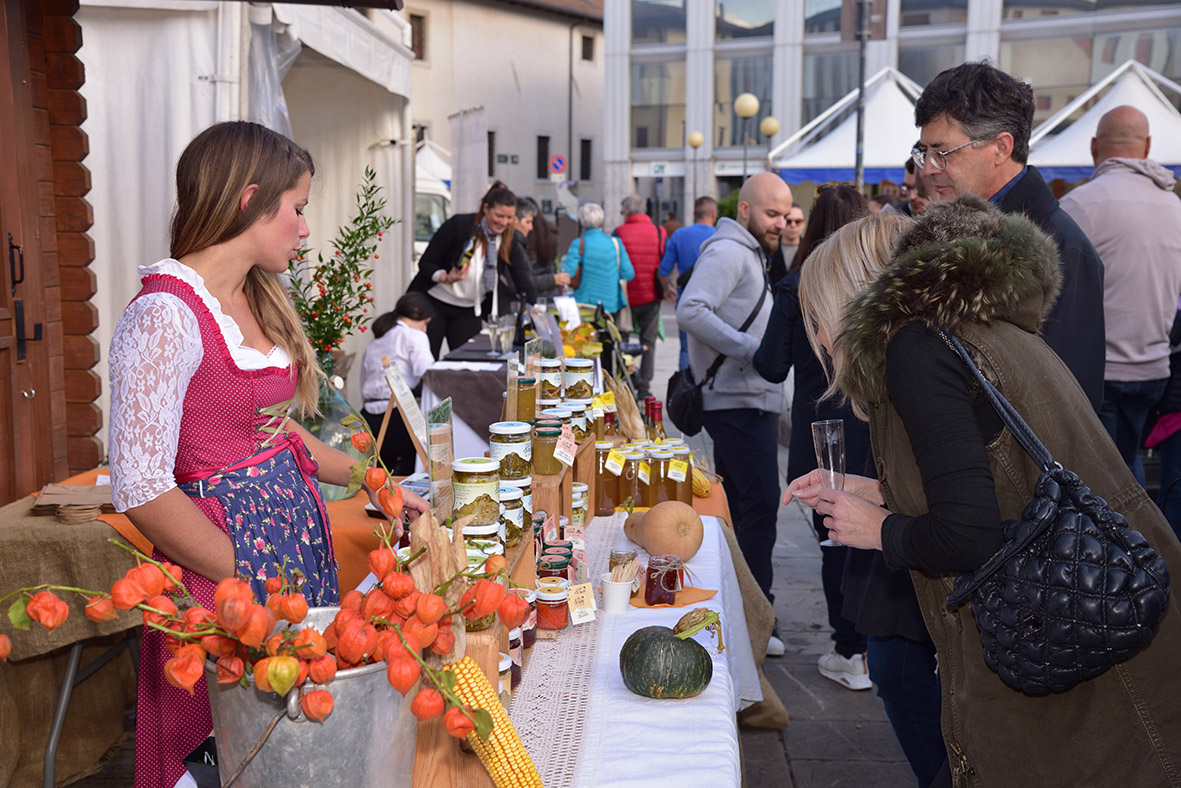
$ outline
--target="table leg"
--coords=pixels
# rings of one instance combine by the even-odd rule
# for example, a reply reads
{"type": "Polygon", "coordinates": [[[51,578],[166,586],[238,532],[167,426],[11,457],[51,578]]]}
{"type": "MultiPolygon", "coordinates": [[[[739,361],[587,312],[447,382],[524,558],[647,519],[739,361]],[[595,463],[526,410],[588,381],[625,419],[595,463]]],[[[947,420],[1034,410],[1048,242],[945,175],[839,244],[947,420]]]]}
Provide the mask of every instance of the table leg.
{"type": "Polygon", "coordinates": [[[52,725],[44,760],[44,767],[43,784],[45,788],[53,788],[55,783],[55,762],[57,750],[60,739],[82,652],[83,644],[79,640],[72,645],[64,678],[59,696],[59,700],[52,725]]]}

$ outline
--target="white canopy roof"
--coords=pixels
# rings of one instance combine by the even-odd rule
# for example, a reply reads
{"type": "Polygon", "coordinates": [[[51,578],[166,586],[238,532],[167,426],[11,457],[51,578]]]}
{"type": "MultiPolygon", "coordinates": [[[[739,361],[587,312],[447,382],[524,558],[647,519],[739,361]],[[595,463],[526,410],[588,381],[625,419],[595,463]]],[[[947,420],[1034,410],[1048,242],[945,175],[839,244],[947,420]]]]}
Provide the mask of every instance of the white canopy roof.
{"type": "Polygon", "coordinates": [[[428,138],[417,144],[416,167],[418,177],[426,176],[441,181],[450,189],[452,176],[451,157],[450,152],[428,138]]]}
{"type": "MultiPolygon", "coordinates": [[[[887,67],[867,81],[866,88],[863,160],[865,183],[877,183],[886,179],[900,184],[903,177],[903,164],[919,135],[914,123],[914,104],[922,91],[918,85],[892,67],[887,67]]],[[[769,153],[768,160],[788,183],[853,180],[856,154],[856,110],[857,92],[856,88],[769,153]]]]}
{"type": "Polygon", "coordinates": [[[1148,119],[1152,142],[1150,152],[1152,159],[1181,173],[1181,115],[1162,90],[1181,96],[1181,86],[1133,60],[1128,60],[1105,79],[1093,86],[1037,128],[1031,136],[1030,163],[1037,166],[1047,180],[1058,178],[1073,182],[1090,178],[1094,168],[1090,148],[1090,144],[1102,115],[1117,106],[1130,105],[1144,112],[1148,119]],[[1100,98],[1079,118],[1054,134],[1071,116],[1106,89],[1106,93],[1100,98]]]}

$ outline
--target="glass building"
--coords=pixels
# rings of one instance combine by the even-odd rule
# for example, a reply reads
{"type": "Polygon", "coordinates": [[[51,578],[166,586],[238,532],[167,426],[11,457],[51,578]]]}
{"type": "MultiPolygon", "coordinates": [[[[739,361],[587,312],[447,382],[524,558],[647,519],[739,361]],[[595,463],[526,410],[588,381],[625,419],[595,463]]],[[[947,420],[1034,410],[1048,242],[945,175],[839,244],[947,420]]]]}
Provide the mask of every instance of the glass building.
{"type": "MultiPolygon", "coordinates": [[[[672,209],[687,220],[694,195],[723,196],[742,181],[743,141],[747,141],[748,173],[761,169],[765,154],[858,85],[858,43],[845,26],[856,25],[856,2],[836,0],[605,0],[604,20],[606,52],[605,127],[606,203],[611,207],[630,192],[650,198],[662,213],[672,209]],[[759,98],[759,112],[749,120],[739,118],[732,105],[736,96],[749,92],[759,98]],[[774,116],[780,129],[770,139],[760,132],[759,122],[774,116]]],[[[874,20],[885,36],[867,44],[867,78],[890,65],[922,86],[941,71],[965,61],[985,58],[1033,86],[1036,104],[1035,125],[1045,120],[1130,58],[1181,83],[1181,3],[1146,0],[874,0],[874,11],[884,11],[884,19],[874,20]]]]}

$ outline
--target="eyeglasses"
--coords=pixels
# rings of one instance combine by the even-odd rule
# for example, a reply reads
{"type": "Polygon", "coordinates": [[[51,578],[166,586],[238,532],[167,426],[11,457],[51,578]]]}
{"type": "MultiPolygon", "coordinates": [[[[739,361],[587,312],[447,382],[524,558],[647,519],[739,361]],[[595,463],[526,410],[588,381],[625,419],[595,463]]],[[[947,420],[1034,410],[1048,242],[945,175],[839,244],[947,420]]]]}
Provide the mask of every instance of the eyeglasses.
{"type": "Polygon", "coordinates": [[[920,170],[924,168],[928,156],[930,156],[932,166],[937,170],[941,171],[946,168],[946,157],[953,153],[976,143],[988,141],[989,138],[982,138],[978,139],[973,139],[947,151],[923,150],[917,147],[913,148],[911,152],[911,157],[915,164],[920,170]]]}
{"type": "Polygon", "coordinates": [[[801,218],[802,219],[786,219],[786,224],[796,225],[800,225],[804,224],[805,220],[801,218]]]}
{"type": "Polygon", "coordinates": [[[912,187],[904,183],[899,188],[900,194],[905,196],[909,194],[912,188],[912,187]]]}

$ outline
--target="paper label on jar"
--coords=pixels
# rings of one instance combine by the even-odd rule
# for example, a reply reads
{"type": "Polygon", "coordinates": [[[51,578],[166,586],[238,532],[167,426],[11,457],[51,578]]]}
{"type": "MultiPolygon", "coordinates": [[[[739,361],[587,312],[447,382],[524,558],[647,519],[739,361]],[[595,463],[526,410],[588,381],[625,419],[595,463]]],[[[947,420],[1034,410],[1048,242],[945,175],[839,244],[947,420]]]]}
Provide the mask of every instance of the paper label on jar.
{"type": "Polygon", "coordinates": [[[576,415],[572,415],[571,420],[572,424],[577,425],[581,430],[585,432],[587,428],[587,422],[585,414],[580,416],[576,415]]]}
{"type": "Polygon", "coordinates": [[[531,488],[529,491],[524,493],[522,498],[523,506],[523,510],[533,513],[532,499],[533,501],[531,488]]]}
{"type": "Polygon", "coordinates": [[[604,418],[604,409],[602,400],[602,396],[594,396],[592,404],[592,410],[591,414],[593,419],[598,420],[604,418]]]}
{"type": "Polygon", "coordinates": [[[624,459],[623,454],[617,450],[610,450],[604,467],[613,474],[617,476],[621,475],[623,469],[624,459]]]}
{"type": "Polygon", "coordinates": [[[678,482],[683,482],[686,480],[688,471],[688,462],[680,460],[672,460],[669,464],[668,477],[678,482]]]}
{"type": "Polygon", "coordinates": [[[572,542],[585,540],[585,524],[581,523],[576,523],[572,520],[564,529],[563,538],[572,542]]]}
{"type": "Polygon", "coordinates": [[[512,521],[518,529],[522,529],[524,520],[524,506],[511,509],[504,507],[503,516],[512,521]]]}
{"type": "Polygon", "coordinates": [[[595,606],[593,590],[591,584],[587,583],[570,586],[567,603],[570,613],[570,621],[573,626],[595,620],[595,606]]]}
{"type": "Polygon", "coordinates": [[[488,482],[463,482],[453,481],[452,485],[453,495],[453,510],[457,519],[468,514],[477,514],[475,523],[489,523],[493,522],[492,512],[499,513],[499,479],[488,482]],[[471,507],[468,511],[460,511],[465,507],[471,507]]]}
{"type": "Polygon", "coordinates": [[[554,450],[554,457],[560,462],[567,466],[572,466],[577,449],[577,445],[574,439],[573,433],[573,429],[571,425],[563,425],[561,432],[554,450]]]}
{"type": "Polygon", "coordinates": [[[640,462],[638,468],[638,475],[640,480],[645,484],[649,484],[650,480],[650,465],[646,462],[640,462]]]}
{"type": "Polygon", "coordinates": [[[603,409],[607,413],[613,413],[617,412],[616,405],[615,396],[613,391],[607,391],[602,393],[600,397],[603,409]]]}
{"type": "Polygon", "coordinates": [[[586,547],[585,544],[585,540],[582,538],[572,538],[568,537],[568,539],[571,543],[572,550],[577,551],[585,551],[586,547]]]}
{"type": "Polygon", "coordinates": [[[500,460],[508,454],[515,454],[526,462],[530,462],[532,458],[532,442],[528,440],[518,443],[503,443],[492,440],[489,445],[489,455],[491,459],[500,460]]]}
{"type": "Polygon", "coordinates": [[[562,377],[562,373],[560,369],[543,369],[540,374],[540,379],[543,383],[547,383],[556,388],[561,388],[562,377]]]}
{"type": "Polygon", "coordinates": [[[644,564],[640,563],[638,571],[632,582],[632,593],[634,594],[639,591],[646,580],[646,568],[644,564]]]}
{"type": "Polygon", "coordinates": [[[542,531],[542,535],[544,542],[556,541],[558,537],[558,527],[555,515],[549,514],[543,522],[542,531]]]}

